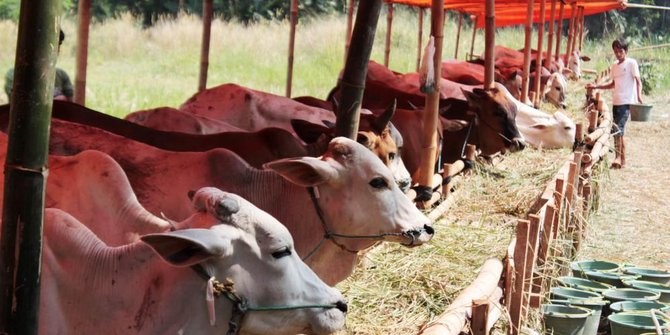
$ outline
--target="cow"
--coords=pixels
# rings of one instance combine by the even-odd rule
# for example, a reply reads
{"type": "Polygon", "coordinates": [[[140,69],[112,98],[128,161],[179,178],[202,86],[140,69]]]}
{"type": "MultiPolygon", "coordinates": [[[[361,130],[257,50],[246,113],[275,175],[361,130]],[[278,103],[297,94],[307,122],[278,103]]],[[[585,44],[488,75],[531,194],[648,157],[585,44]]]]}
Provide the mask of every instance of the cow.
{"type": "MultiPolygon", "coordinates": [[[[565,109],[566,107],[565,101],[566,99],[565,92],[567,88],[567,81],[564,75],[556,72],[551,73],[543,67],[540,79],[541,79],[541,83],[544,88],[541,95],[542,99],[557,107],[565,109]]],[[[519,100],[521,96],[522,86],[522,71],[516,71],[509,75],[504,85],[514,98],[519,100]]],[[[530,91],[534,91],[536,76],[534,72],[529,75],[529,87],[530,91]]],[[[526,101],[526,105],[530,105],[531,101],[526,101]]]]}
{"type": "Polygon", "coordinates": [[[126,115],[124,119],[141,125],[146,127],[163,131],[180,132],[195,134],[210,134],[224,132],[239,132],[246,131],[241,128],[216,120],[203,116],[185,112],[169,107],[160,107],[156,108],[138,111],[126,115]]]}
{"type": "Polygon", "coordinates": [[[45,209],[44,241],[40,287],[39,326],[40,334],[200,334],[330,334],[343,328],[347,306],[341,294],[321,281],[301,260],[295,252],[291,235],[278,221],[239,196],[207,187],[195,193],[192,206],[195,210],[188,218],[176,224],[175,231],[143,235],[140,240],[120,247],[109,247],[78,220],[60,209],[45,209]]]}
{"type": "Polygon", "coordinates": [[[306,259],[306,263],[326,282],[332,285],[346,278],[354,268],[359,251],[367,248],[379,241],[391,241],[414,247],[427,242],[434,235],[430,220],[420,212],[398,188],[389,170],[373,153],[357,142],[342,138],[333,139],[322,157],[302,157],[282,159],[264,164],[266,171],[254,169],[233,152],[223,149],[215,149],[204,152],[174,152],[162,150],[112,134],[96,131],[91,127],[54,119],[52,123],[50,149],[51,154],[74,154],[87,149],[95,149],[109,154],[122,166],[141,204],[154,215],[162,213],[168,218],[179,220],[189,215],[190,206],[181,195],[201,187],[212,186],[244,197],[285,224],[294,237],[297,253],[306,259]]]}
{"type": "MultiPolygon", "coordinates": [[[[161,131],[146,127],[92,110],[77,104],[66,102],[54,101],[52,112],[54,118],[91,126],[166,150],[175,151],[204,151],[216,148],[225,148],[235,152],[253,166],[260,169],[264,163],[281,158],[303,156],[319,156],[324,152],[331,137],[317,140],[318,135],[313,139],[314,143],[305,144],[288,131],[277,128],[267,128],[254,132],[227,132],[205,135],[161,131]]],[[[381,146],[368,146],[378,157],[390,167],[398,184],[405,192],[409,188],[410,176],[400,158],[396,158],[398,150],[393,140],[386,131],[389,119],[392,115],[392,110],[388,109],[384,115],[378,117],[371,115],[367,115],[361,119],[361,127],[368,130],[358,132],[360,138],[384,143],[381,146]]],[[[0,128],[8,123],[9,105],[2,105],[0,109],[0,128]]]]}

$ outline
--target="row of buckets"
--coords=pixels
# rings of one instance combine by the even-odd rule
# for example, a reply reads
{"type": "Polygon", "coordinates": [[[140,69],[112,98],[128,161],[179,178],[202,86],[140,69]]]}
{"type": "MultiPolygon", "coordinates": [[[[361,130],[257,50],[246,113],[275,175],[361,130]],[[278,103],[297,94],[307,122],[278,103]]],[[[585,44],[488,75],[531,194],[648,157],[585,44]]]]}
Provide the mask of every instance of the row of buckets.
{"type": "Polygon", "coordinates": [[[627,335],[647,334],[670,335],[670,271],[624,265],[598,260],[571,262],[570,267],[574,276],[558,277],[559,286],[550,288],[550,302],[542,306],[542,312],[546,334],[565,335],[594,335],[598,334],[627,335]]]}

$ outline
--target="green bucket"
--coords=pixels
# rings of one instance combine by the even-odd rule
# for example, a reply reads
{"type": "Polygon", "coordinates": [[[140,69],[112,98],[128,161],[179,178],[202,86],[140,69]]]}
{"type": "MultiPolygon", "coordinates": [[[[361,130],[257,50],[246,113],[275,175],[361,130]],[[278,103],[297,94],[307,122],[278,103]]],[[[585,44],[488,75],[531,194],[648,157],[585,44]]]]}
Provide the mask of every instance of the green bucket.
{"type": "Polygon", "coordinates": [[[596,335],[598,330],[601,315],[602,315],[603,308],[608,302],[603,300],[585,299],[584,300],[578,299],[560,300],[556,300],[552,299],[551,302],[553,304],[559,304],[586,308],[592,311],[592,315],[588,317],[584,328],[583,335],[596,335]]]}
{"type": "Polygon", "coordinates": [[[589,271],[615,271],[620,268],[619,264],[611,262],[599,260],[585,260],[583,261],[576,261],[570,263],[570,267],[574,276],[584,278],[584,272],[589,271]]]}
{"type": "Polygon", "coordinates": [[[624,284],[631,288],[656,292],[660,293],[660,297],[658,299],[659,302],[670,303],[670,286],[661,284],[654,282],[639,280],[624,280],[624,284]]]}
{"type": "Polygon", "coordinates": [[[620,301],[611,303],[609,307],[611,311],[615,313],[640,311],[643,312],[653,309],[664,311],[664,312],[670,309],[670,306],[659,302],[653,301],[620,301]]]}
{"type": "Polygon", "coordinates": [[[565,276],[558,278],[559,283],[564,286],[578,289],[596,292],[601,293],[608,289],[614,288],[614,286],[607,284],[583,278],[565,276]]]}
{"type": "Polygon", "coordinates": [[[568,300],[586,300],[584,299],[593,300],[602,300],[603,295],[597,292],[590,291],[572,288],[562,287],[553,287],[550,289],[551,299],[568,300]]]}
{"type": "Polygon", "coordinates": [[[604,291],[603,294],[607,299],[613,302],[622,301],[652,301],[656,300],[660,297],[660,293],[646,290],[642,290],[629,288],[618,288],[604,291]]]}
{"type": "Polygon", "coordinates": [[[649,121],[651,118],[651,110],[653,106],[648,104],[630,104],[631,121],[643,121],[641,122],[649,121]]]}
{"type": "MultiPolygon", "coordinates": [[[[609,324],[610,322],[611,335],[639,335],[644,333],[655,332],[656,328],[650,313],[645,313],[626,312],[622,313],[618,313],[608,316],[609,324]]],[[[657,316],[658,321],[664,334],[668,332],[668,325],[666,321],[657,316]]]]}
{"type": "Polygon", "coordinates": [[[670,285],[670,272],[654,269],[638,267],[628,267],[623,270],[629,274],[636,275],[640,276],[638,280],[651,281],[666,285],[670,285]]]}
{"type": "Polygon", "coordinates": [[[636,275],[631,275],[615,272],[588,271],[584,271],[584,275],[587,279],[604,283],[620,288],[625,288],[626,286],[623,282],[623,280],[633,280],[639,277],[636,275]]]}
{"type": "Polygon", "coordinates": [[[587,319],[587,318],[593,314],[591,310],[584,308],[572,306],[550,304],[542,306],[543,320],[544,321],[545,333],[552,333],[555,335],[583,335],[587,319]]]}

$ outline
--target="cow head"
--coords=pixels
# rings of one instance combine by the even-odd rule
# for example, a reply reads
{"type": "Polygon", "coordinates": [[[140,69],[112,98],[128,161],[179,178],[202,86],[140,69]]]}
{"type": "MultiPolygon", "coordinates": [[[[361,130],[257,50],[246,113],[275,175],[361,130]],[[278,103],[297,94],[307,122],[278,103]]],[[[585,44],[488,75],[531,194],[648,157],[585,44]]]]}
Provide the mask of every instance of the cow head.
{"type": "Polygon", "coordinates": [[[494,87],[488,90],[476,88],[471,92],[463,91],[468,101],[468,105],[476,114],[476,118],[479,140],[479,145],[482,155],[491,155],[498,152],[505,152],[509,150],[513,152],[522,150],[525,146],[523,138],[520,134],[515,121],[517,110],[516,104],[507,97],[508,92],[502,84],[496,83],[494,87]]]}
{"type": "MultiPolygon", "coordinates": [[[[253,334],[292,334],[301,333],[328,334],[341,329],[344,325],[346,306],[340,293],[323,282],[302,261],[293,248],[293,240],[287,229],[274,218],[239,196],[212,188],[202,188],[193,196],[193,203],[197,212],[179,225],[190,227],[208,227],[177,230],[169,233],[144,235],[141,239],[151,246],[165,260],[175,266],[200,266],[204,272],[222,282],[231,279],[236,294],[247,301],[249,307],[301,306],[312,305],[330,305],[331,308],[302,308],[294,310],[247,312],[241,325],[241,332],[253,334]]],[[[214,310],[219,309],[216,329],[206,324],[212,330],[200,332],[223,334],[225,330],[214,332],[230,321],[221,317],[230,314],[232,302],[222,296],[214,301],[214,310]]],[[[193,286],[205,288],[206,280],[192,275],[203,283],[193,286]]],[[[205,294],[204,289],[202,293],[204,307],[205,294]]]]}
{"type": "Polygon", "coordinates": [[[574,50],[568,58],[568,62],[567,69],[565,69],[569,71],[570,75],[569,77],[575,79],[579,79],[581,76],[581,61],[587,62],[585,61],[590,61],[590,57],[581,55],[579,50],[574,50]]]}
{"type": "Polygon", "coordinates": [[[397,242],[410,246],[423,244],[432,238],[433,230],[429,219],[419,211],[397,186],[389,169],[377,157],[361,144],[343,137],[337,137],[330,142],[328,150],[320,158],[306,157],[279,160],[265,164],[264,167],[273,170],[286,179],[300,186],[317,188],[317,202],[323,211],[324,221],[334,233],[356,236],[376,236],[372,238],[339,238],[337,242],[351,250],[362,250],[381,240],[397,242]]]}
{"type": "Polygon", "coordinates": [[[503,79],[498,81],[503,84],[508,91],[517,99],[520,99],[522,88],[522,73],[518,70],[514,70],[509,73],[502,78],[503,79]]]}
{"type": "Polygon", "coordinates": [[[548,101],[554,105],[561,108],[566,108],[565,101],[565,90],[567,87],[567,82],[564,76],[560,73],[552,73],[549,77],[546,83],[545,88],[543,92],[543,97],[548,101]]]}
{"type": "Polygon", "coordinates": [[[576,127],[574,122],[566,115],[559,111],[548,118],[540,118],[534,123],[521,126],[524,136],[530,145],[534,147],[540,147],[549,149],[558,148],[572,148],[575,138],[576,127]]]}

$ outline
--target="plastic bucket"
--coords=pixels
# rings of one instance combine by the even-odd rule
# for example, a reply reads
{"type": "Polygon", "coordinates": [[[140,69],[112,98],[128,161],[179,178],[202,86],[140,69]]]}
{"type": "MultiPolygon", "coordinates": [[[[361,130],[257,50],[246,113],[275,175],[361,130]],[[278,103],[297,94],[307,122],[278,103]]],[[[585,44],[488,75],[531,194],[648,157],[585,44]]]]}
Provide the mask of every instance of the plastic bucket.
{"type": "Polygon", "coordinates": [[[566,300],[602,300],[603,295],[597,292],[590,291],[564,287],[554,287],[550,289],[551,299],[566,300]]]}
{"type": "Polygon", "coordinates": [[[628,267],[624,268],[624,272],[629,274],[636,275],[640,276],[638,280],[651,281],[656,282],[661,284],[670,285],[670,272],[654,269],[638,267],[628,267]]]}
{"type": "Polygon", "coordinates": [[[645,122],[650,120],[651,118],[651,110],[653,106],[648,104],[631,104],[630,106],[631,120],[634,121],[640,121],[645,122]]]}
{"type": "Polygon", "coordinates": [[[654,282],[639,280],[630,280],[628,281],[624,281],[624,284],[631,288],[656,292],[660,293],[660,297],[658,299],[659,302],[670,303],[670,286],[661,284],[654,282]]]}
{"type": "MultiPolygon", "coordinates": [[[[652,319],[651,313],[636,313],[627,312],[623,313],[618,313],[608,316],[609,324],[610,322],[611,335],[639,335],[645,333],[654,332],[656,331],[656,327],[652,319]]],[[[666,321],[657,316],[657,319],[664,333],[668,333],[667,323],[666,321]]]]}
{"type": "Polygon", "coordinates": [[[609,307],[611,311],[617,313],[624,312],[643,311],[641,312],[652,310],[650,309],[655,309],[663,311],[666,311],[670,309],[670,306],[659,302],[653,301],[619,301],[617,302],[611,303],[609,307]]]}
{"type": "Polygon", "coordinates": [[[584,276],[588,279],[595,281],[602,282],[620,288],[625,288],[626,286],[623,282],[623,280],[634,280],[639,277],[636,275],[632,275],[620,273],[612,272],[589,271],[584,272],[584,276]]]}
{"type": "Polygon", "coordinates": [[[621,288],[605,290],[603,294],[607,299],[613,302],[622,301],[652,301],[656,300],[660,297],[660,293],[651,291],[628,288],[621,289],[621,288]]]}
{"type": "Polygon", "coordinates": [[[609,284],[599,282],[583,278],[564,276],[566,277],[559,277],[558,280],[561,285],[568,287],[584,290],[596,292],[601,293],[608,289],[614,288],[614,286],[609,284]]]}
{"type": "Polygon", "coordinates": [[[591,310],[584,308],[572,306],[550,304],[548,305],[543,305],[542,308],[543,319],[545,328],[545,333],[552,333],[556,335],[583,335],[587,319],[587,318],[593,314],[591,310]]]}
{"type": "Polygon", "coordinates": [[[584,328],[583,335],[596,335],[598,330],[601,314],[602,316],[603,307],[609,302],[602,300],[581,300],[577,299],[563,300],[555,300],[551,299],[552,304],[561,304],[571,306],[581,307],[586,308],[592,311],[592,315],[588,317],[584,328]]]}
{"type": "Polygon", "coordinates": [[[615,271],[620,268],[619,264],[611,262],[598,260],[585,260],[583,261],[576,261],[570,263],[570,267],[574,276],[584,278],[584,272],[589,271],[615,271]]]}

